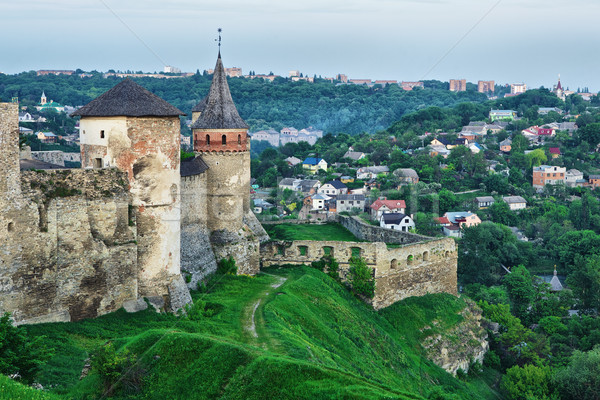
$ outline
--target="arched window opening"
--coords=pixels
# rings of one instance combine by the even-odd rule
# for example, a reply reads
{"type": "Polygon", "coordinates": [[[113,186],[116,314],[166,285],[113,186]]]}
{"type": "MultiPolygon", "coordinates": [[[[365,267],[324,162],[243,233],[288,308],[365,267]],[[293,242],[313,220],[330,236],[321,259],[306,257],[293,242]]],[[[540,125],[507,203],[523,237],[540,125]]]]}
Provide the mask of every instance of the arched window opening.
{"type": "Polygon", "coordinates": [[[241,145],[242,143],[241,139],[241,135],[238,135],[238,145],[241,145]]]}
{"type": "Polygon", "coordinates": [[[222,135],[222,145],[226,145],[227,142],[226,135],[222,135]]]}
{"type": "Polygon", "coordinates": [[[423,261],[429,261],[429,252],[427,251],[426,250],[423,254],[423,261]]]}
{"type": "Polygon", "coordinates": [[[209,147],[210,145],[210,137],[207,133],[206,138],[206,143],[209,147]]]}
{"type": "Polygon", "coordinates": [[[414,259],[413,255],[409,255],[407,258],[407,265],[412,265],[414,260],[414,259]]]}
{"type": "Polygon", "coordinates": [[[394,259],[390,261],[392,262],[391,263],[390,268],[392,269],[396,269],[397,267],[397,261],[398,260],[394,259]]]}
{"type": "Polygon", "coordinates": [[[12,232],[14,229],[14,224],[13,222],[9,222],[8,225],[8,232],[12,232]]]}

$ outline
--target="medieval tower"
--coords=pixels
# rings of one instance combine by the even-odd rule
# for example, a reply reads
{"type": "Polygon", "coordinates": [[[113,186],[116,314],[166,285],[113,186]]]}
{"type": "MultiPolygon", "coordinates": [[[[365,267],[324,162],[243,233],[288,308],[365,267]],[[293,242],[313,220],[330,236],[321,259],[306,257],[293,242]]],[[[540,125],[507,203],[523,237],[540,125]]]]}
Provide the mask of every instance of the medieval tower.
{"type": "Polygon", "coordinates": [[[250,144],[248,136],[248,126],[239,115],[231,96],[221,57],[219,52],[209,93],[194,109],[196,118],[192,125],[194,150],[207,165],[207,191],[206,195],[207,213],[207,227],[210,234],[210,241],[217,260],[232,256],[236,261],[239,273],[255,274],[259,269],[259,237],[265,233],[250,209],[250,144]]]}
{"type": "Polygon", "coordinates": [[[80,130],[82,168],[96,168],[115,167],[127,173],[137,228],[138,258],[138,296],[169,296],[173,286],[180,287],[183,281],[180,272],[180,117],[186,114],[132,81],[127,79],[72,114],[81,117],[80,130]]]}

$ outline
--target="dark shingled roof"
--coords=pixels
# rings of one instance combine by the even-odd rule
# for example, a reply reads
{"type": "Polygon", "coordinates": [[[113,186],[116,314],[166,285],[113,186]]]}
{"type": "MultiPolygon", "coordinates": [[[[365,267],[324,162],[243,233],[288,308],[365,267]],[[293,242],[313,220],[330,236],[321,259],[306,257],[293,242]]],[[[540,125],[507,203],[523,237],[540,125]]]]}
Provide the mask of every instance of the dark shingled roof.
{"type": "Polygon", "coordinates": [[[206,106],[197,120],[192,125],[192,129],[249,129],[249,127],[239,115],[231,96],[220,54],[219,53],[212,82],[207,99],[206,106]]]}
{"type": "Polygon", "coordinates": [[[163,117],[185,115],[182,111],[167,102],[144,88],[130,79],[125,79],[111,89],[78,110],[71,114],[71,116],[94,116],[98,117],[117,116],[122,116],[141,117],[152,116],[163,117]]]}
{"type": "Polygon", "coordinates": [[[180,166],[180,176],[184,177],[196,175],[203,173],[210,167],[206,164],[200,156],[197,156],[192,158],[181,161],[180,166]]]}
{"type": "Polygon", "coordinates": [[[192,112],[203,112],[206,107],[208,99],[208,96],[205,96],[201,101],[192,108],[192,112]]]}

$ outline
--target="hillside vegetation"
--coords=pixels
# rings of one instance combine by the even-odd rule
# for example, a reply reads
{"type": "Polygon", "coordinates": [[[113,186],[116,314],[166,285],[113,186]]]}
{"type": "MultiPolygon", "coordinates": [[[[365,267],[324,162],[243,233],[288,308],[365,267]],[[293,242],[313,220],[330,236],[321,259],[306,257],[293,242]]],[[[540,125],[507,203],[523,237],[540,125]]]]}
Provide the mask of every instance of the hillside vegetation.
{"type": "MultiPolygon", "coordinates": [[[[394,399],[491,399],[497,396],[482,379],[472,378],[466,381],[456,379],[423,357],[424,351],[417,340],[429,334],[423,328],[437,321],[437,334],[461,320],[460,311],[466,306],[462,300],[443,294],[426,296],[419,301],[407,301],[379,313],[355,298],[338,283],[320,271],[307,267],[268,268],[257,277],[217,275],[203,292],[194,292],[195,303],[185,316],[157,313],[150,309],[131,315],[122,310],[93,320],[28,326],[28,333],[35,336],[46,335],[45,342],[55,348],[55,355],[35,379],[52,393],[45,397],[37,391],[40,399],[92,399],[97,398],[140,399],[394,399]],[[80,381],[82,369],[91,355],[92,370],[80,381]],[[406,324],[399,323],[407,312],[413,313],[406,324]]],[[[26,398],[31,389],[0,379],[0,388],[10,387],[12,398],[26,398]]]]}

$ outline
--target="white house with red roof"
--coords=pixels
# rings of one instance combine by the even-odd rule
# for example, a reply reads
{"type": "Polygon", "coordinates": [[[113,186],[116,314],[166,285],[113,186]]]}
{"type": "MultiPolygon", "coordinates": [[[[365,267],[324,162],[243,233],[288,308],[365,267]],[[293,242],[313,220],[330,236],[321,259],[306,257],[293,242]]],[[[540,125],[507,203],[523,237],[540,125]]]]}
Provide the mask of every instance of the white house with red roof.
{"type": "Polygon", "coordinates": [[[384,213],[400,213],[405,214],[406,204],[404,200],[388,200],[384,197],[381,197],[374,202],[370,205],[370,209],[371,217],[375,220],[380,221],[381,217],[384,213]]]}

